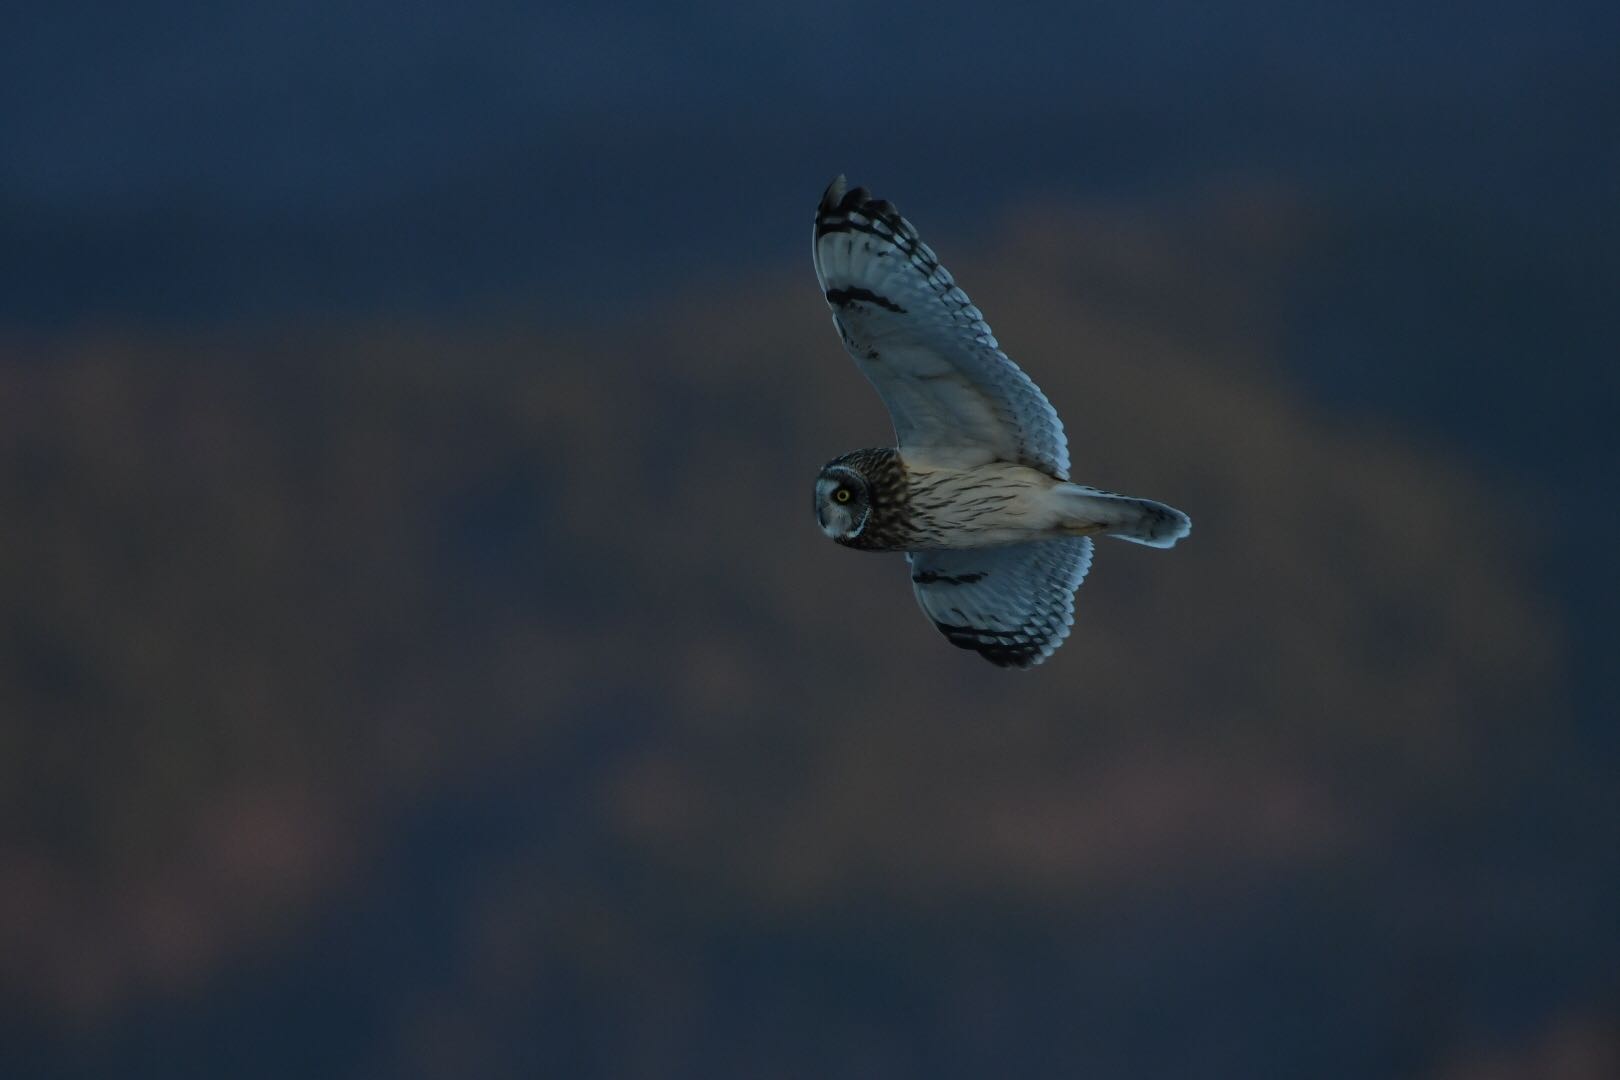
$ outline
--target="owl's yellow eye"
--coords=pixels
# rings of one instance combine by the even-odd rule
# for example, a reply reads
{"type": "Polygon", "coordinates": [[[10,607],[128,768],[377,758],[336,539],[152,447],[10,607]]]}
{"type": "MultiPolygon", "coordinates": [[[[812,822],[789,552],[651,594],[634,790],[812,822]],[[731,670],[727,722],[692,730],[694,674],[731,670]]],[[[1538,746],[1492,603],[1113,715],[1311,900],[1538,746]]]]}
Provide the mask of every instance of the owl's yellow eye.
{"type": "Polygon", "coordinates": [[[846,488],[839,488],[834,493],[834,499],[839,503],[847,503],[851,497],[850,491],[846,488]]]}

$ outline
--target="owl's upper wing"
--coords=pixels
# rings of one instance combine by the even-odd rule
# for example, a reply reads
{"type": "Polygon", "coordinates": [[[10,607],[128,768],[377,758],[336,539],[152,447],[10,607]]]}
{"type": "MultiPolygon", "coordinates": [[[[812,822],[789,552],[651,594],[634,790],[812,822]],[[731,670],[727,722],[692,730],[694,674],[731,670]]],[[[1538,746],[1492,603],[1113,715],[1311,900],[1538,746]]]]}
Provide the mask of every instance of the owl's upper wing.
{"type": "Polygon", "coordinates": [[[864,188],[848,190],[842,175],[825,192],[815,220],[813,251],[816,272],[844,343],[889,408],[901,449],[939,449],[1025,464],[1066,480],[1069,461],[1062,424],[1042,392],[1001,350],[981,314],[891,203],[872,199],[864,188]]]}
{"type": "Polygon", "coordinates": [[[1073,593],[1083,580],[1092,560],[1092,540],[1086,536],[988,548],[915,551],[907,554],[915,593],[922,610],[955,646],[975,650],[997,666],[1033,667],[1048,658],[1065,640],[1073,621],[1073,593]]]}

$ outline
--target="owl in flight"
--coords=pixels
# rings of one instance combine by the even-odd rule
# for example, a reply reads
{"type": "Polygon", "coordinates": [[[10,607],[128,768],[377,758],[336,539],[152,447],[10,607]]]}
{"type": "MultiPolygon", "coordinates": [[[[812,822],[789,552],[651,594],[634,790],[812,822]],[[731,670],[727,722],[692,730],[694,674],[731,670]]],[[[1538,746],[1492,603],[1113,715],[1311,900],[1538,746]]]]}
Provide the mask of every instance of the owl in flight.
{"type": "Polygon", "coordinates": [[[816,214],[812,244],[815,271],[843,343],[886,404],[896,430],[897,447],[852,451],[824,465],[815,484],[815,512],[822,531],[840,544],[862,550],[905,552],[919,606],[953,645],[975,650],[995,665],[1028,668],[1044,662],[1065,639],[1073,622],[1073,595],[1092,562],[1092,536],[1103,535],[1166,549],[1190,533],[1190,518],[1167,505],[1068,482],[1068,451],[1062,423],[1041,391],[1000,349],[986,322],[909,222],[887,201],[873,199],[864,188],[848,189],[842,175],[827,188],[816,214]]]}

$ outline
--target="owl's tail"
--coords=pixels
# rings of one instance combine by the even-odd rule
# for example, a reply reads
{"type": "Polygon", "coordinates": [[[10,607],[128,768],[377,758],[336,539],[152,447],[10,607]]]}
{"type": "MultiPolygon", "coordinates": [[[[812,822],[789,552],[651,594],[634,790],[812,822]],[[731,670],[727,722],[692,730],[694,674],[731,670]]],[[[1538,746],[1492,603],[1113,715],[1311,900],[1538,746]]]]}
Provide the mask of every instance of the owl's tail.
{"type": "Polygon", "coordinates": [[[1074,533],[1084,535],[1106,535],[1156,548],[1170,548],[1191,532],[1191,521],[1187,515],[1167,505],[1155,501],[1120,495],[1081,485],[1064,483],[1053,489],[1053,494],[1059,498],[1069,526],[1074,533]]]}

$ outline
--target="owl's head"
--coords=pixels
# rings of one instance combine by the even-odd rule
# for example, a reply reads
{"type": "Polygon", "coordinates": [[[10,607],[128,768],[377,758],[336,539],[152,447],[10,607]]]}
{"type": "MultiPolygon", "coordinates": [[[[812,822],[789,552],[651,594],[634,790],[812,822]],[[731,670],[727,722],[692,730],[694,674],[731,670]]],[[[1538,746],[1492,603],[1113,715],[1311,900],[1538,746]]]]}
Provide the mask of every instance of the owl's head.
{"type": "Polygon", "coordinates": [[[847,541],[859,536],[871,515],[871,495],[868,482],[859,472],[847,465],[832,463],[823,468],[816,481],[815,507],[818,523],[825,534],[834,540],[847,541]]]}

